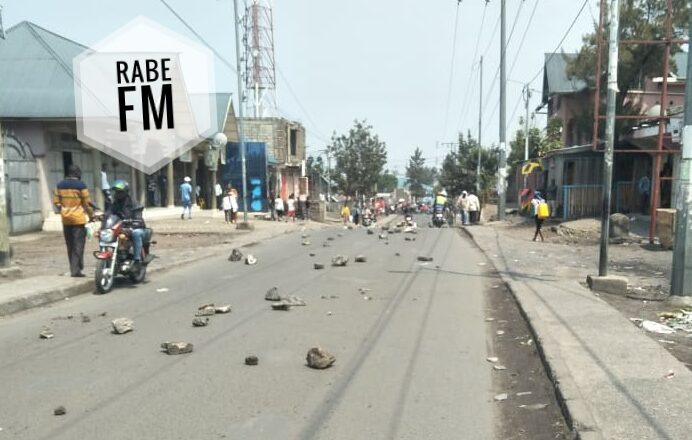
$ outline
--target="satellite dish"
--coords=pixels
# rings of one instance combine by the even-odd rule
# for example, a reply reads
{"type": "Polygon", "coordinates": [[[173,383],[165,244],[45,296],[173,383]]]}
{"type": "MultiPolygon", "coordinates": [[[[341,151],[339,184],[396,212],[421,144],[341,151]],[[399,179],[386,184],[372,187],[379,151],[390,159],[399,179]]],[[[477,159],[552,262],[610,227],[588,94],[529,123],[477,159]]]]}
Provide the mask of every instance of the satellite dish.
{"type": "Polygon", "coordinates": [[[227,136],[223,133],[218,133],[213,136],[213,137],[211,141],[211,147],[215,149],[219,149],[227,144],[227,136]]]}

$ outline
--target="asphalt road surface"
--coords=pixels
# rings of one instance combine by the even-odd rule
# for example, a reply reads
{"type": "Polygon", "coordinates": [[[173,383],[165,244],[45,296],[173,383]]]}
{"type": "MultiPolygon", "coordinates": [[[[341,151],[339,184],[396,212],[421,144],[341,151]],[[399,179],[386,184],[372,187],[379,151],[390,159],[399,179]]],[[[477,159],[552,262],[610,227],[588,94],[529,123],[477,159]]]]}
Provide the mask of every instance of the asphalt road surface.
{"type": "Polygon", "coordinates": [[[496,439],[502,404],[494,401],[493,371],[486,360],[492,345],[486,314],[484,292],[488,287],[482,255],[457,230],[421,228],[418,234],[390,234],[386,241],[361,229],[348,230],[332,228],[311,233],[310,245],[302,247],[300,234],[291,234],[242,249],[260,260],[255,267],[226,261],[227,255],[154,276],[147,283],[134,287],[123,281],[108,295],[87,295],[0,320],[0,439],[54,440],[72,439],[496,439]],[[298,295],[308,306],[275,312],[263,296],[271,286],[277,286],[281,295],[298,295]],[[212,316],[210,326],[195,328],[190,324],[198,307],[206,303],[233,304],[232,313],[212,316]],[[336,355],[336,363],[327,370],[316,370],[306,367],[306,352],[316,345],[336,355]],[[175,356],[164,354],[159,347],[163,341],[186,341],[195,344],[193,353],[175,356]],[[123,335],[112,335],[110,321],[125,316],[134,320],[136,331],[123,335]],[[352,258],[346,267],[330,267],[331,258],[340,253],[352,258]],[[44,325],[56,335],[45,341],[37,337],[44,325]],[[245,357],[252,354],[259,357],[259,366],[244,366],[245,357]],[[62,404],[68,412],[62,416],[53,415],[54,409],[62,404]],[[357,253],[367,256],[367,263],[354,263],[357,253]],[[417,256],[434,256],[433,262],[417,262],[417,256]],[[315,262],[326,264],[324,270],[312,269],[315,262]]]}

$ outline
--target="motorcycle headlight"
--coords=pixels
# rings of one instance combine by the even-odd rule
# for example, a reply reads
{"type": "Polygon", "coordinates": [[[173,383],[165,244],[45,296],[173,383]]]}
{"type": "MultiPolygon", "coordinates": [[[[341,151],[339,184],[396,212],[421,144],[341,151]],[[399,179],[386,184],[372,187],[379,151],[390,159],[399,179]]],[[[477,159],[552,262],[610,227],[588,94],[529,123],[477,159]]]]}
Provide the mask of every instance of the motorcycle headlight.
{"type": "Polygon", "coordinates": [[[106,229],[101,231],[100,235],[101,241],[106,242],[110,242],[114,241],[113,235],[113,231],[110,229],[106,229]]]}

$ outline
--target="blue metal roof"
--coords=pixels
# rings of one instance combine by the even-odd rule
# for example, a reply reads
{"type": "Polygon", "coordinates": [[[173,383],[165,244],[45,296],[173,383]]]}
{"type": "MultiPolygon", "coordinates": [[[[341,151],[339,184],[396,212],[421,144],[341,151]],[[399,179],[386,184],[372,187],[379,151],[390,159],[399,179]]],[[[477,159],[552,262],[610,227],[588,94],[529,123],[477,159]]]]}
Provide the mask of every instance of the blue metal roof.
{"type": "Polygon", "coordinates": [[[6,39],[0,39],[0,118],[75,118],[74,85],[72,70],[72,59],[88,48],[27,21],[23,21],[6,31],[6,39]]]}

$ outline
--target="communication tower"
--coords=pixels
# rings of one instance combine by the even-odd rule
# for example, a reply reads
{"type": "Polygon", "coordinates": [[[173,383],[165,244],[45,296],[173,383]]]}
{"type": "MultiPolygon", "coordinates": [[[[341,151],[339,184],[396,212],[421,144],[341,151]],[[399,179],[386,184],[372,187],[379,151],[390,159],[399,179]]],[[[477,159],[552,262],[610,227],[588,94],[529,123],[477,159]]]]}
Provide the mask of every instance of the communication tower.
{"type": "Polygon", "coordinates": [[[244,75],[246,92],[248,99],[247,104],[255,118],[276,116],[278,108],[276,81],[276,70],[274,52],[273,19],[271,0],[246,0],[245,16],[243,20],[245,33],[244,38],[244,53],[245,69],[244,75]]]}

